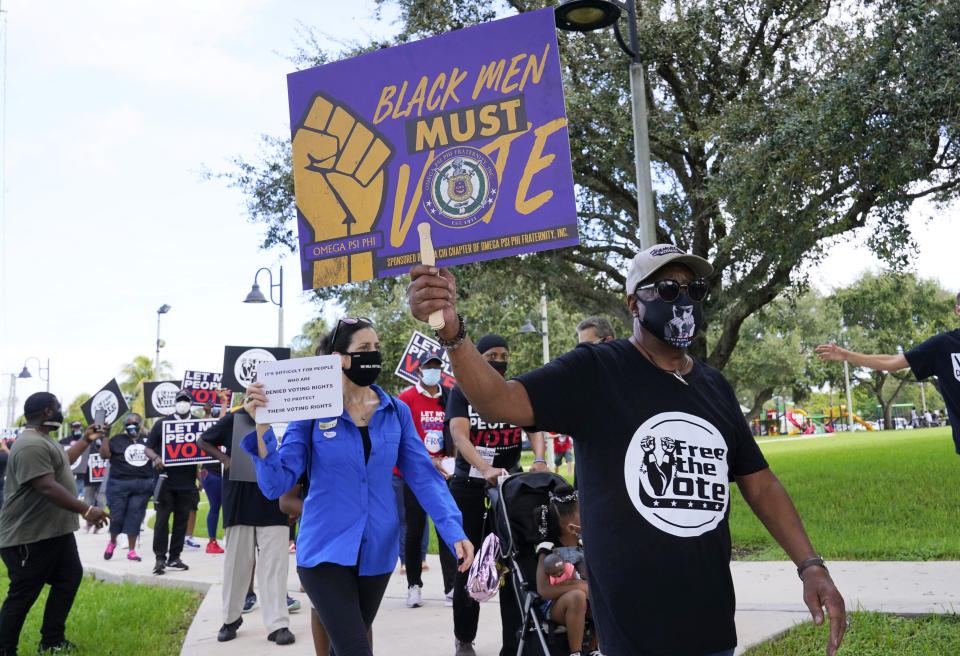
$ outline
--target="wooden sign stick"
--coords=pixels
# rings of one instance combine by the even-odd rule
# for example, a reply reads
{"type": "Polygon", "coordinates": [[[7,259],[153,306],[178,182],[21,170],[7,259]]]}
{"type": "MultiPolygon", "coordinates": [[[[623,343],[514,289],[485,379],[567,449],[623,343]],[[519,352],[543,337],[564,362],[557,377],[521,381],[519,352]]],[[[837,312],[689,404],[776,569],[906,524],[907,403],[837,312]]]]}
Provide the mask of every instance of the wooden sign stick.
{"type": "MultiPolygon", "coordinates": [[[[435,253],[431,238],[430,225],[428,222],[423,222],[417,225],[419,234],[420,246],[420,251],[422,264],[429,266],[435,266],[435,253]]],[[[430,327],[437,331],[443,329],[445,325],[443,317],[442,310],[437,310],[429,315],[429,323],[430,327]]]]}

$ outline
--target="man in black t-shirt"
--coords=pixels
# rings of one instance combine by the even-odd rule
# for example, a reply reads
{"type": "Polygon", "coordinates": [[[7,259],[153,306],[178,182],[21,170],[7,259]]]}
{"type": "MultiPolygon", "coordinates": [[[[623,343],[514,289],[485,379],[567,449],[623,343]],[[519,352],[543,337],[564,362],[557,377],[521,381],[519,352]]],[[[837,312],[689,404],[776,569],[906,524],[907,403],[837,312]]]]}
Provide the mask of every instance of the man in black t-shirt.
{"type": "Polygon", "coordinates": [[[256,427],[244,408],[239,408],[227,414],[202,434],[197,444],[204,452],[220,461],[223,466],[222,495],[223,520],[226,542],[224,561],[222,604],[223,624],[218,633],[218,642],[233,640],[242,621],[241,613],[255,563],[263,621],[268,633],[267,639],[280,645],[295,643],[295,635],[290,631],[286,591],[289,564],[288,539],[289,530],[288,517],[280,508],[279,501],[265,498],[256,482],[233,480],[230,474],[231,458],[251,457],[244,452],[233,453],[234,422],[245,422],[249,427],[237,426],[245,434],[256,427]]]}
{"type": "Polygon", "coordinates": [[[156,576],[164,574],[165,568],[184,570],[190,569],[181,559],[190,510],[195,507],[199,494],[197,487],[197,465],[181,465],[165,468],[162,461],[163,441],[163,426],[166,422],[190,419],[191,394],[186,390],[180,390],[175,397],[175,412],[156,421],[148,436],[146,453],[157,470],[161,470],[161,481],[155,500],[156,514],[154,530],[153,549],[156,561],[153,572],[156,576]],[[173,517],[172,531],[169,526],[171,513],[173,517]]]}
{"type": "MultiPolygon", "coordinates": [[[[936,375],[940,393],[943,397],[950,417],[960,417],[960,328],[930,338],[907,352],[893,355],[879,354],[862,354],[842,348],[833,343],[818,346],[816,350],[821,359],[831,361],[847,361],[856,366],[887,371],[896,371],[909,367],[918,381],[936,375]]],[[[956,453],[960,455],[960,422],[951,420],[953,438],[956,453]]],[[[955,300],[955,312],[960,317],[960,293],[955,300]]]]}
{"type": "Polygon", "coordinates": [[[457,381],[473,406],[487,419],[573,435],[576,452],[583,542],[591,607],[603,652],[615,656],[731,656],[736,645],[734,588],[729,567],[731,544],[728,522],[731,481],[735,481],[746,501],[798,567],[805,602],[818,625],[824,621],[824,606],[830,618],[829,656],[838,650],[845,627],[845,606],[822,561],[812,547],[791,499],[769,468],[750,432],[731,386],[720,372],[691,357],[686,350],[695,334],[704,330],[701,306],[713,268],[707,261],[670,245],[656,245],[637,254],[627,274],[627,303],[634,320],[632,337],[598,344],[583,343],[547,365],[508,382],[491,371],[472,344],[454,304],[455,281],[449,270],[419,265],[412,267],[408,299],[413,315],[423,321],[440,309],[446,325],[437,334],[450,356],[457,381]]]}

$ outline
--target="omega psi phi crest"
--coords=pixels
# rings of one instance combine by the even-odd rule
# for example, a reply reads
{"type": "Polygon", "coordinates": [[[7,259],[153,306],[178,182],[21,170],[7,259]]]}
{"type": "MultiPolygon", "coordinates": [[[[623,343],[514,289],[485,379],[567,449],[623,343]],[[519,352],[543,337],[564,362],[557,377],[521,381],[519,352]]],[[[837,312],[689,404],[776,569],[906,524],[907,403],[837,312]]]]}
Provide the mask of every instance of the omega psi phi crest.
{"type": "Polygon", "coordinates": [[[430,166],[424,179],[423,188],[424,208],[432,219],[444,227],[459,228],[468,227],[480,221],[495,201],[498,191],[499,183],[492,159],[474,147],[458,146],[443,151],[430,166]]]}

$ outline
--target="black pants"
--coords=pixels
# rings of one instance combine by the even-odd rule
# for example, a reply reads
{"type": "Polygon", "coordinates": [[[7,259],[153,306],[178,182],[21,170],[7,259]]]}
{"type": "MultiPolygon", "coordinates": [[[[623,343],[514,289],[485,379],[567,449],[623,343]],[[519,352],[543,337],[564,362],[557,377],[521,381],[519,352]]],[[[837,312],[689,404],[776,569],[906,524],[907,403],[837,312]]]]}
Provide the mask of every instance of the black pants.
{"type": "Polygon", "coordinates": [[[168,483],[163,485],[156,501],[156,516],[154,529],[153,550],[156,558],[166,560],[168,552],[170,560],[178,559],[183,551],[185,534],[190,512],[193,506],[195,491],[190,489],[170,489],[168,483]],[[168,547],[168,537],[169,523],[171,512],[173,516],[173,525],[169,535],[169,550],[168,547]]]}
{"type": "MultiPolygon", "coordinates": [[[[472,543],[476,555],[486,535],[484,531],[485,499],[486,482],[481,479],[456,477],[450,480],[451,493],[462,514],[464,531],[472,543]]],[[[453,601],[454,631],[455,637],[462,642],[473,642],[476,636],[480,611],[479,603],[469,597],[466,591],[467,572],[456,572],[453,601]]],[[[517,649],[517,634],[522,624],[522,617],[513,588],[510,575],[504,577],[504,585],[499,592],[500,610],[502,629],[502,643],[501,656],[515,656],[517,649]]]]}
{"type": "Polygon", "coordinates": [[[373,623],[390,578],[391,572],[373,576],[360,576],[357,566],[350,567],[329,563],[321,563],[313,567],[297,567],[299,578],[329,636],[332,649],[339,656],[372,656],[372,650],[367,640],[367,633],[373,623]]]}
{"type": "MultiPolygon", "coordinates": [[[[405,549],[406,573],[408,586],[416,585],[423,587],[421,575],[422,571],[421,554],[422,538],[426,522],[426,514],[415,495],[406,483],[404,483],[404,501],[406,524],[405,549]]],[[[445,594],[453,588],[457,565],[455,557],[437,532],[438,548],[445,594]]]]}
{"type": "Polygon", "coordinates": [[[83,571],[74,534],[71,533],[33,543],[0,549],[0,555],[8,571],[9,581],[8,593],[0,609],[0,652],[15,653],[24,622],[29,611],[41,592],[44,584],[49,584],[50,588],[41,625],[41,645],[53,646],[61,643],[65,638],[65,623],[83,576],[83,571]]]}

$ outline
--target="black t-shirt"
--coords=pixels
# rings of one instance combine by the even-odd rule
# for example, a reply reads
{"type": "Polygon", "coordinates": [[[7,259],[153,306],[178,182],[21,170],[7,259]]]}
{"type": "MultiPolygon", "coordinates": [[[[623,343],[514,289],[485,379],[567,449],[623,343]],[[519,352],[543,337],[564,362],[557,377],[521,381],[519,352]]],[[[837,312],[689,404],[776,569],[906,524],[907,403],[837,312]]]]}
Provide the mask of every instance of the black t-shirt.
{"type": "Polygon", "coordinates": [[[650,656],[699,656],[736,646],[734,589],[730,572],[729,480],[762,470],[768,466],[750,432],[731,387],[718,371],[697,361],[683,383],[650,364],[627,339],[598,344],[582,344],[544,367],[517,377],[529,395],[538,428],[574,436],[584,548],[593,612],[604,653],[650,656]]]}
{"type": "Polygon", "coordinates": [[[936,375],[940,392],[944,399],[951,423],[956,452],[960,455],[960,380],[960,330],[954,330],[930,338],[904,354],[912,371],[919,381],[936,375]]]}
{"type": "MultiPolygon", "coordinates": [[[[449,395],[446,406],[444,422],[448,430],[450,419],[460,417],[469,419],[469,435],[471,443],[483,454],[486,449],[493,455],[492,466],[508,470],[515,468],[520,460],[522,445],[522,429],[505,422],[489,423],[481,417],[465,397],[459,386],[455,386],[449,395]]],[[[456,470],[458,474],[466,476],[471,466],[459,452],[456,460],[456,470]]]]}
{"type": "MultiPolygon", "coordinates": [[[[186,490],[195,489],[197,477],[197,465],[180,465],[165,468],[164,471],[167,475],[167,480],[165,484],[169,489],[186,490]]],[[[148,436],[148,446],[158,455],[162,457],[163,443],[162,426],[165,422],[180,420],[178,416],[171,414],[156,421],[148,436]]]]}
{"type": "MultiPolygon", "coordinates": [[[[81,460],[84,464],[78,467],[75,460],[71,465],[71,467],[74,471],[76,480],[85,482],[87,478],[86,466],[85,466],[87,454],[89,453],[90,449],[89,447],[78,460],[81,460]]],[[[78,441],[83,439],[82,434],[79,438],[71,435],[58,440],[59,442],[66,450],[78,441]]],[[[0,475],[2,475],[2,469],[0,469],[0,475]]]]}
{"type": "MultiPolygon", "coordinates": [[[[263,526],[288,525],[288,516],[280,510],[278,500],[269,500],[264,496],[255,482],[234,481],[229,478],[229,469],[224,474],[222,482],[222,504],[224,529],[234,525],[263,526]]],[[[235,414],[246,410],[241,409],[227,414],[202,434],[200,438],[212,445],[225,447],[227,456],[232,456],[232,439],[235,414]]]]}
{"type": "Polygon", "coordinates": [[[109,439],[108,446],[110,453],[110,479],[150,478],[154,476],[154,470],[145,452],[147,437],[142,435],[131,437],[124,433],[119,433],[109,439]]]}

